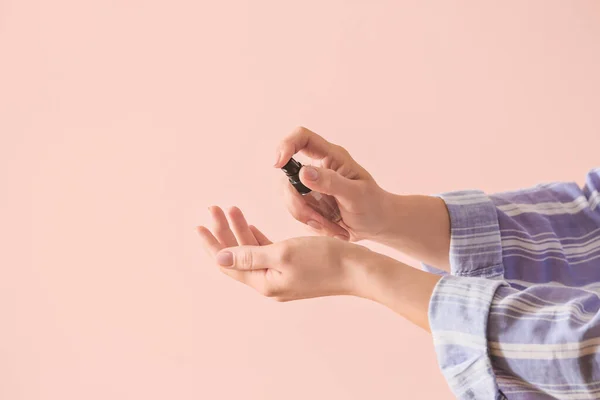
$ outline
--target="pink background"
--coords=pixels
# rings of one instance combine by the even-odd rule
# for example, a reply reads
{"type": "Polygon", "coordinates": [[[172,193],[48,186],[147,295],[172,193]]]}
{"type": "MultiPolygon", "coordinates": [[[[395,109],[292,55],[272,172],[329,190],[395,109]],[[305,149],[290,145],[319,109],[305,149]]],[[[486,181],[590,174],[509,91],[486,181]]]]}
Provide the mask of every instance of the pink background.
{"type": "Polygon", "coordinates": [[[280,172],[271,168],[276,142],[297,125],[304,125],[345,146],[390,192],[433,193],[454,189],[479,188],[490,191],[514,189],[547,180],[582,180],[588,168],[600,164],[600,3],[593,1],[433,2],[411,1],[152,1],[0,0],[0,317],[0,398],[9,400],[74,399],[347,399],[452,398],[438,369],[430,337],[379,305],[354,298],[331,298],[281,304],[263,298],[219,273],[202,251],[193,226],[207,222],[207,205],[239,205],[253,222],[276,240],[307,233],[286,213],[275,186],[280,172]]]}

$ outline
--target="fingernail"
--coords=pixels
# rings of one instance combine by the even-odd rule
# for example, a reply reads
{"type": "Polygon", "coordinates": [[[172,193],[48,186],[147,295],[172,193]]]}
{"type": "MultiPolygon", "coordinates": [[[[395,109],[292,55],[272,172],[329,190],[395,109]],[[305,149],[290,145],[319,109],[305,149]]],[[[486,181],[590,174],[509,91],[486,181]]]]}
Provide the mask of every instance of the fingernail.
{"type": "Polygon", "coordinates": [[[306,169],[305,174],[306,178],[313,181],[318,179],[318,177],[319,175],[317,170],[316,169],[309,166],[304,168],[306,169]]]}
{"type": "Polygon", "coordinates": [[[349,237],[341,235],[334,235],[334,238],[336,238],[340,240],[347,241],[349,240],[349,237]]]}
{"type": "Polygon", "coordinates": [[[322,226],[321,225],[320,223],[314,220],[310,220],[305,223],[313,229],[320,230],[322,226]]]}
{"type": "Polygon", "coordinates": [[[216,259],[217,263],[221,266],[226,267],[231,267],[233,264],[233,254],[228,251],[224,251],[217,254],[216,259]]]}

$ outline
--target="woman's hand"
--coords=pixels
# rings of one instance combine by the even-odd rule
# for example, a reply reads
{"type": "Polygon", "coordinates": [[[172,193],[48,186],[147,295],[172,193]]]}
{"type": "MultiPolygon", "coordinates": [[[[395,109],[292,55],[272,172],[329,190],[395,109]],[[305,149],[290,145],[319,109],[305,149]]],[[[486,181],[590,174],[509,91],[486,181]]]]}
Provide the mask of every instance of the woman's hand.
{"type": "Polygon", "coordinates": [[[391,194],[382,189],[368,172],[353,159],[345,149],[328,141],[306,128],[300,127],[282,141],[278,147],[275,167],[282,168],[295,153],[299,152],[311,158],[316,165],[306,166],[301,169],[300,179],[304,185],[313,190],[333,196],[336,200],[340,209],[342,220],[336,224],[326,219],[306,204],[303,198],[291,185],[286,178],[282,179],[284,198],[288,209],[294,218],[310,227],[314,231],[322,235],[333,236],[342,236],[345,240],[355,241],[376,237],[389,219],[391,194]]]}
{"type": "Polygon", "coordinates": [[[227,217],[221,208],[213,206],[209,208],[213,222],[212,232],[205,227],[199,225],[198,230],[205,247],[225,274],[255,289],[260,293],[279,301],[284,301],[333,295],[357,295],[361,292],[357,284],[358,270],[362,259],[369,253],[374,253],[362,246],[327,237],[301,237],[273,243],[255,227],[247,223],[241,211],[235,207],[228,210],[227,217]]]}
{"type": "Polygon", "coordinates": [[[300,172],[300,179],[304,185],[313,190],[333,196],[338,203],[342,219],[338,224],[327,220],[308,205],[301,196],[283,176],[282,181],[285,202],[289,211],[295,219],[307,225],[316,233],[327,236],[337,236],[343,239],[353,241],[368,239],[394,248],[413,258],[442,269],[449,271],[450,220],[447,208],[443,200],[437,197],[414,195],[396,195],[382,189],[368,172],[354,160],[344,148],[329,142],[315,133],[301,127],[284,139],[278,147],[275,167],[281,168],[295,153],[300,152],[312,159],[318,165],[303,167],[300,172]]]}
{"type": "Polygon", "coordinates": [[[327,237],[301,237],[273,243],[254,226],[248,225],[241,211],[235,206],[228,211],[229,223],[223,211],[218,207],[209,207],[213,222],[213,231],[199,225],[198,230],[206,250],[214,257],[222,272],[255,289],[260,293],[279,301],[285,301],[334,295],[352,295],[369,299],[385,305],[422,328],[429,330],[428,317],[429,299],[440,277],[410,267],[389,257],[372,251],[362,246],[327,237]]]}

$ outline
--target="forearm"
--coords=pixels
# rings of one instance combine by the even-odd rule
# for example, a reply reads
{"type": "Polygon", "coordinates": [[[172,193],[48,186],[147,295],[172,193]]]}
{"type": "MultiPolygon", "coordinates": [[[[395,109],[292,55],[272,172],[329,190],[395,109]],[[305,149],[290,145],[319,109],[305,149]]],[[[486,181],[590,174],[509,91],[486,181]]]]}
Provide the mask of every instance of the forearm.
{"type": "Polygon", "coordinates": [[[369,299],[386,306],[416,325],[430,332],[428,318],[429,302],[434,288],[441,277],[411,267],[385,255],[366,250],[360,258],[356,278],[357,286],[356,294],[361,297],[369,299]]]}
{"type": "Polygon", "coordinates": [[[443,200],[437,197],[418,195],[397,195],[389,193],[384,205],[388,217],[381,231],[370,239],[398,250],[411,257],[443,270],[450,271],[449,257],[450,239],[450,220],[447,208],[443,200]]]}

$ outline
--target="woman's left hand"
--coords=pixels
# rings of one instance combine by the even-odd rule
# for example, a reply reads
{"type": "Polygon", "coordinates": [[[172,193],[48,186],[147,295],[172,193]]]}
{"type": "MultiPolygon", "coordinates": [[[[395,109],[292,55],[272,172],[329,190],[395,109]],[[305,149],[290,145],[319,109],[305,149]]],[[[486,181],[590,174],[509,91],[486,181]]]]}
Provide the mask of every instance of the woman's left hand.
{"type": "Polygon", "coordinates": [[[274,243],[255,227],[247,223],[241,211],[236,207],[229,208],[227,217],[221,208],[214,206],[209,208],[213,223],[212,231],[203,226],[198,226],[198,231],[205,247],[225,274],[255,289],[260,293],[279,301],[285,301],[333,295],[353,295],[358,294],[357,282],[360,275],[357,271],[363,257],[373,253],[365,247],[329,237],[300,237],[274,243]]]}

